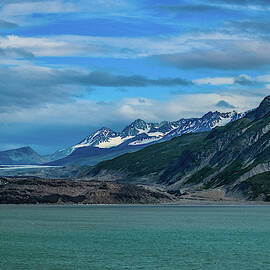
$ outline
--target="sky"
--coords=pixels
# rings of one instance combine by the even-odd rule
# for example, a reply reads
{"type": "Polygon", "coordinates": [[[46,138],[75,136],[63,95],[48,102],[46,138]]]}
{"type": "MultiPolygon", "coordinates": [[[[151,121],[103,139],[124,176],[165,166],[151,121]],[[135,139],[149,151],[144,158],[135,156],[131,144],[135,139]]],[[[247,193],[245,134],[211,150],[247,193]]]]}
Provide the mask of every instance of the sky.
{"type": "Polygon", "coordinates": [[[30,146],[41,154],[46,154],[76,144],[96,129],[106,126],[118,131],[137,118],[152,122],[192,117],[200,117],[209,111],[219,111],[223,112],[235,110],[241,112],[257,107],[261,100],[270,93],[270,0],[96,0],[0,0],[0,151],[25,146],[30,146]]]}

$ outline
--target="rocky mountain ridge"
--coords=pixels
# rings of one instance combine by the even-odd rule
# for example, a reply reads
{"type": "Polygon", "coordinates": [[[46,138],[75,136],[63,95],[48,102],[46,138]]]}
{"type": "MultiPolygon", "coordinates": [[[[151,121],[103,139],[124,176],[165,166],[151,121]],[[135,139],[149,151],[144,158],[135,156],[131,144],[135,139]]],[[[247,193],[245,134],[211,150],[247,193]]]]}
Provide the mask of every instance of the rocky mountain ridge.
{"type": "Polygon", "coordinates": [[[237,194],[251,200],[270,200],[270,176],[268,163],[270,162],[270,96],[267,96],[262,102],[258,108],[246,114],[244,117],[225,126],[217,127],[211,131],[200,133],[187,134],[156,145],[149,146],[137,152],[123,155],[112,160],[102,162],[89,170],[84,177],[95,177],[100,179],[104,178],[137,183],[154,183],[166,186],[168,190],[185,190],[223,188],[227,194],[237,194]],[[263,173],[264,177],[260,177],[263,173]]]}
{"type": "Polygon", "coordinates": [[[159,123],[148,123],[141,119],[136,120],[126,127],[120,132],[116,132],[106,127],[100,129],[88,136],[78,144],[67,149],[56,152],[52,158],[59,157],[63,154],[62,159],[54,160],[48,164],[55,165],[72,165],[76,164],[85,165],[94,165],[101,161],[115,157],[125,153],[136,151],[145,147],[145,146],[160,142],[169,140],[177,136],[189,133],[209,131],[210,130],[217,126],[222,126],[234,121],[244,116],[245,113],[230,112],[226,113],[222,113],[215,111],[217,112],[209,112],[201,118],[180,119],[180,120],[172,122],[166,121],[159,123]]]}
{"type": "Polygon", "coordinates": [[[19,165],[38,164],[62,166],[69,165],[94,165],[101,161],[113,158],[125,153],[134,152],[143,148],[149,145],[169,140],[178,136],[189,133],[209,131],[217,126],[222,126],[234,121],[244,116],[245,113],[230,112],[226,113],[221,113],[217,112],[209,112],[200,118],[181,119],[173,122],[165,121],[158,123],[148,123],[140,119],[136,120],[119,132],[114,131],[109,128],[104,127],[96,131],[85,138],[79,143],[71,147],[57,151],[51,155],[41,156],[29,147],[0,152],[0,164],[5,165],[10,165],[14,164],[19,165]]]}

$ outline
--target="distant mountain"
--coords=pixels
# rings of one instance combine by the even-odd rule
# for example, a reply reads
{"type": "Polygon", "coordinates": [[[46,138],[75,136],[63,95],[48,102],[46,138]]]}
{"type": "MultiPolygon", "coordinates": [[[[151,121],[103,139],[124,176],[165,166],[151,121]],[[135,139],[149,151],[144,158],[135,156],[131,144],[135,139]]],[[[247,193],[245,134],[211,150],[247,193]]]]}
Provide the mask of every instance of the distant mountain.
{"type": "MultiPolygon", "coordinates": [[[[165,186],[173,192],[183,191],[188,193],[190,190],[217,189],[224,191],[227,196],[231,196],[253,200],[259,200],[270,201],[270,96],[267,96],[262,102],[258,108],[246,114],[244,117],[225,126],[216,128],[211,131],[199,133],[188,134],[157,145],[152,145],[134,153],[126,154],[109,161],[104,161],[92,168],[81,176],[111,180],[126,181],[148,185],[152,183],[156,183],[165,186]]],[[[201,120],[192,121],[186,126],[193,128],[193,132],[199,130],[192,124],[197,123],[201,124],[200,130],[209,128],[217,125],[221,121],[211,124],[212,119],[216,119],[213,113],[205,115],[201,120]]],[[[226,122],[230,122],[231,117],[225,118],[223,116],[222,121],[226,122]]],[[[239,117],[235,116],[235,120],[239,117]]]]}
{"type": "Polygon", "coordinates": [[[145,147],[148,145],[169,140],[175,137],[183,134],[208,131],[218,126],[222,126],[234,121],[244,116],[245,113],[230,112],[226,113],[221,113],[216,111],[207,113],[201,118],[182,119],[172,122],[166,121],[159,123],[147,123],[139,118],[126,127],[120,132],[116,132],[107,127],[103,127],[87,137],[78,144],[66,149],[57,152],[50,156],[45,157],[51,161],[48,165],[69,165],[73,164],[84,165],[94,165],[103,160],[110,159],[125,153],[136,151],[145,147]]]}
{"type": "Polygon", "coordinates": [[[208,131],[218,126],[222,126],[238,119],[244,116],[244,114],[233,112],[226,113],[214,112],[209,112],[201,118],[182,119],[173,122],[165,121],[158,123],[147,123],[139,118],[126,127],[120,132],[116,132],[106,127],[100,129],[88,136],[78,144],[68,148],[60,150],[51,155],[41,156],[29,147],[25,147],[17,149],[0,152],[0,164],[5,165],[26,165],[30,164],[67,165],[94,165],[101,161],[110,159],[129,152],[134,152],[152,144],[169,140],[182,134],[198,132],[208,131]]]}
{"type": "Polygon", "coordinates": [[[32,164],[30,165],[40,164],[48,161],[47,159],[41,156],[32,149],[33,148],[28,147],[24,147],[18,149],[3,151],[0,152],[0,164],[3,165],[27,165],[32,164]]]}

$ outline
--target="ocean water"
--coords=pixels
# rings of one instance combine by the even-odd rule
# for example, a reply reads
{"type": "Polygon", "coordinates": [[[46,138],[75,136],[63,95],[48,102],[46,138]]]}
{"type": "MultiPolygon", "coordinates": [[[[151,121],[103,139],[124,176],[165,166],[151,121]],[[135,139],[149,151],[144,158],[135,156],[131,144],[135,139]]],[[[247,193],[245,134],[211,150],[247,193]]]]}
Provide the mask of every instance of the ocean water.
{"type": "Polygon", "coordinates": [[[0,205],[0,268],[5,270],[12,269],[84,269],[97,270],[116,269],[175,270],[210,269],[257,270],[270,269],[270,206],[141,206],[46,206],[42,205],[30,206],[0,205]]]}

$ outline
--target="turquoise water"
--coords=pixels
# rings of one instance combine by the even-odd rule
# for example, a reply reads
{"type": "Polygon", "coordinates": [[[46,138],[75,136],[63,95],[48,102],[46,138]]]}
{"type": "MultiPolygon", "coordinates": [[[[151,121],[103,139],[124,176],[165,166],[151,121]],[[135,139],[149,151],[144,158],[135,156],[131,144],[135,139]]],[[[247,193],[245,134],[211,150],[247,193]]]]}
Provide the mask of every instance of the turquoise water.
{"type": "Polygon", "coordinates": [[[34,206],[14,206],[0,205],[0,269],[81,269],[100,270],[113,269],[117,270],[128,269],[166,270],[217,269],[250,269],[255,270],[270,269],[270,207],[266,206],[209,206],[185,207],[175,206],[34,206]]]}
{"type": "Polygon", "coordinates": [[[26,169],[24,170],[31,169],[40,169],[49,168],[47,169],[54,168],[61,168],[61,166],[47,166],[31,165],[0,165],[0,170],[17,170],[26,169]]]}

